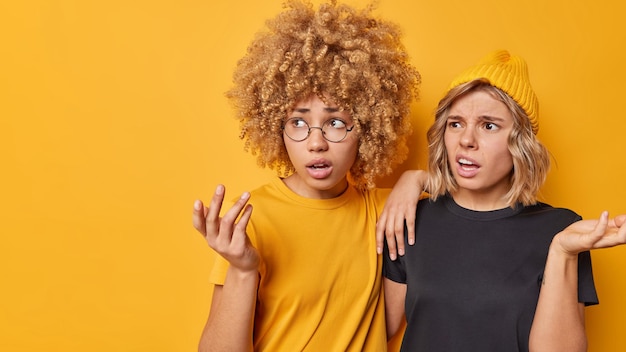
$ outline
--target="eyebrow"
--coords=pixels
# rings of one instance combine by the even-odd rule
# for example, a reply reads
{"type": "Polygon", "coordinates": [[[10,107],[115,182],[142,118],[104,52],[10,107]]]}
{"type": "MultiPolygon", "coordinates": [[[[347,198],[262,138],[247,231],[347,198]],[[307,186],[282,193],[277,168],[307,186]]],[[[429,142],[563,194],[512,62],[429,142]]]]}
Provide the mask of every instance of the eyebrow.
{"type": "MultiPolygon", "coordinates": [[[[339,111],[341,110],[337,107],[325,107],[324,110],[325,112],[330,113],[334,113],[339,111]]],[[[302,113],[306,113],[310,112],[310,109],[308,108],[298,108],[294,109],[294,112],[302,113]]]]}
{"type": "MultiPolygon", "coordinates": [[[[479,116],[480,121],[481,120],[493,122],[502,122],[506,120],[503,118],[487,115],[483,115],[479,116]]],[[[449,114],[448,119],[459,120],[461,120],[466,119],[462,116],[458,115],[450,115],[449,114]]]]}
{"type": "Polygon", "coordinates": [[[500,117],[491,116],[487,115],[483,115],[479,117],[481,118],[481,119],[489,121],[494,121],[501,122],[505,121],[505,119],[500,117]]]}

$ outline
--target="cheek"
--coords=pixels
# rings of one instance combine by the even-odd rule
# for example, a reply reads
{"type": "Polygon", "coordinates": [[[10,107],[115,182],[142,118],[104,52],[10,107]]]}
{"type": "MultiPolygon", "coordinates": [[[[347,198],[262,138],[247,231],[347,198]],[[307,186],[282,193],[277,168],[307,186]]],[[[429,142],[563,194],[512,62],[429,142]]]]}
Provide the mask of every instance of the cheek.
{"type": "Polygon", "coordinates": [[[288,154],[291,155],[292,153],[292,144],[290,140],[284,139],[284,146],[288,154]]]}
{"type": "Polygon", "coordinates": [[[349,135],[350,138],[346,138],[346,145],[348,150],[354,151],[355,155],[357,153],[360,147],[359,140],[358,136],[355,134],[351,136],[349,135]]]}
{"type": "Polygon", "coordinates": [[[359,148],[359,144],[355,141],[347,150],[347,154],[352,162],[351,165],[356,161],[358,154],[359,148]]]}
{"type": "MultiPolygon", "coordinates": [[[[443,144],[439,144],[443,147],[443,150],[448,158],[452,157],[450,156],[454,153],[454,149],[450,146],[455,145],[451,139],[451,138],[446,135],[444,137],[443,144]]],[[[438,148],[437,148],[437,149],[441,150],[438,148]]]]}
{"type": "Polygon", "coordinates": [[[498,146],[498,150],[500,150],[500,153],[496,154],[496,157],[502,169],[507,169],[512,170],[513,166],[513,158],[511,153],[508,148],[508,144],[504,143],[503,144],[498,146]]]}
{"type": "Polygon", "coordinates": [[[446,152],[448,152],[452,149],[448,146],[452,146],[455,145],[454,137],[450,134],[449,133],[445,133],[443,136],[443,147],[445,148],[446,152]]]}
{"type": "Polygon", "coordinates": [[[358,142],[355,138],[354,140],[350,140],[347,144],[343,146],[341,153],[342,154],[344,155],[344,159],[346,163],[346,169],[350,169],[355,162],[356,162],[359,150],[359,146],[358,142]]]}
{"type": "Polygon", "coordinates": [[[285,138],[284,142],[284,146],[286,151],[289,158],[292,163],[298,159],[298,156],[300,152],[299,150],[299,146],[296,144],[299,142],[295,142],[285,138]]]}

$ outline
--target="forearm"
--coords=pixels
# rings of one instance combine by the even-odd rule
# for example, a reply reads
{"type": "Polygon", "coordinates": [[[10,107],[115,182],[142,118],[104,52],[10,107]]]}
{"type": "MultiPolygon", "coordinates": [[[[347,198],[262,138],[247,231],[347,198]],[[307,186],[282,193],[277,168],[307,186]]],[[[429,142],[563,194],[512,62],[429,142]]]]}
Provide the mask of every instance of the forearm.
{"type": "Polygon", "coordinates": [[[224,286],[216,286],[208,320],[202,334],[199,346],[199,351],[226,351],[230,352],[243,351],[253,351],[253,326],[257,295],[258,277],[258,272],[251,272],[241,273],[231,267],[227,274],[224,286]]]}
{"type": "Polygon", "coordinates": [[[576,255],[564,253],[555,249],[554,244],[550,247],[537,307],[530,334],[530,351],[540,352],[551,351],[565,351],[569,352],[586,351],[587,344],[584,323],[584,314],[582,304],[578,302],[578,259],[576,255]]]}
{"type": "Polygon", "coordinates": [[[418,191],[418,197],[422,192],[426,191],[428,180],[428,173],[426,170],[422,170],[417,169],[417,170],[405,170],[396,183],[397,184],[404,182],[408,186],[412,188],[416,188],[418,191]]]}

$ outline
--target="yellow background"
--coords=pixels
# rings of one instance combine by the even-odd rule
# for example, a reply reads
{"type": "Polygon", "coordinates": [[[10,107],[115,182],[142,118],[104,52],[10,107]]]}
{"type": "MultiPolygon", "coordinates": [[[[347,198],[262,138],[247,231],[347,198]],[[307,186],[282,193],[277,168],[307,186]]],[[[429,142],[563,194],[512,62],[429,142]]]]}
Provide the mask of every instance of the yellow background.
{"type": "MultiPolygon", "coordinates": [[[[231,197],[265,182],[273,173],[257,168],[254,158],[243,153],[232,112],[222,93],[230,86],[231,71],[255,32],[282,7],[280,1],[232,0],[228,1],[29,0],[0,2],[0,312],[0,351],[193,351],[207,315],[211,290],[206,280],[212,257],[201,237],[192,230],[190,216],[194,198],[208,199],[217,183],[225,183],[231,197]]],[[[596,217],[603,209],[626,214],[625,115],[623,105],[626,70],[625,2],[616,0],[528,1],[464,0],[435,1],[381,0],[377,13],[400,24],[404,30],[406,46],[423,77],[422,98],[414,104],[412,153],[401,169],[425,167],[424,135],[437,100],[452,76],[493,49],[505,48],[528,59],[531,78],[541,103],[540,135],[556,161],[543,192],[543,199],[554,205],[572,208],[587,218],[596,217]]],[[[591,351],[626,351],[626,247],[593,252],[594,266],[601,305],[587,309],[587,325],[591,351]]],[[[385,186],[392,185],[397,173],[380,183],[385,186]]]]}

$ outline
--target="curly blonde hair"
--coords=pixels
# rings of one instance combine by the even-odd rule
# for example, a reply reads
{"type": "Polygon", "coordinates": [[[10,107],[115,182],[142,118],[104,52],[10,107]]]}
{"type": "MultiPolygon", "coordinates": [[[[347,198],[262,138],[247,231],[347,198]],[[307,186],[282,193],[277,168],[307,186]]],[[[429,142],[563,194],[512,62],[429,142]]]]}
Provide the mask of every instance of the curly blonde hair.
{"type": "Polygon", "coordinates": [[[510,175],[510,188],[504,198],[508,205],[512,207],[519,203],[525,206],[537,203],[537,195],[547,176],[550,166],[550,159],[548,150],[538,139],[533,131],[533,125],[524,109],[512,98],[502,90],[490,84],[487,79],[479,78],[459,85],[453,88],[440,100],[435,116],[435,122],[428,130],[427,135],[429,146],[429,183],[427,187],[432,199],[458,189],[458,185],[450,169],[444,138],[450,107],[461,97],[475,91],[484,91],[507,106],[513,118],[513,128],[508,138],[508,148],[513,158],[513,168],[510,175]]]}
{"type": "Polygon", "coordinates": [[[419,73],[410,63],[405,49],[400,40],[400,29],[392,23],[375,18],[371,15],[372,5],[360,11],[332,0],[319,6],[316,11],[308,1],[290,0],[285,5],[285,10],[266,23],[267,30],[258,34],[249,46],[247,53],[238,63],[233,76],[234,87],[225,94],[234,105],[241,128],[240,137],[245,141],[244,149],[257,156],[258,165],[276,170],[283,177],[295,172],[283,142],[282,124],[290,110],[300,100],[315,94],[325,101],[324,94],[342,109],[350,112],[359,138],[358,156],[350,171],[350,179],[358,188],[372,188],[375,184],[375,178],[391,173],[393,167],[405,160],[408,151],[406,141],[411,132],[409,117],[411,103],[418,95],[419,73]]]}

